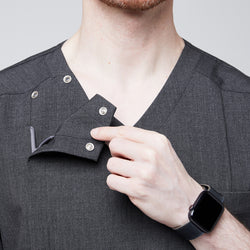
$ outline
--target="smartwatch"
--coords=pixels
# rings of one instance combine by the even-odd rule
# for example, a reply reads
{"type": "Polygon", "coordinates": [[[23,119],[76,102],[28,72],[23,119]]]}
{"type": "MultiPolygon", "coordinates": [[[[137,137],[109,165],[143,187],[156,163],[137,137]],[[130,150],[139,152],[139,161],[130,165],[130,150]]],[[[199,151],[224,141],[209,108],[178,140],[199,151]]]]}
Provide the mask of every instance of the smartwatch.
{"type": "Polygon", "coordinates": [[[204,189],[199,195],[197,199],[195,200],[194,204],[190,206],[188,214],[189,222],[185,225],[174,228],[173,229],[179,234],[187,240],[191,240],[196,238],[205,233],[211,232],[221,216],[224,210],[223,201],[224,203],[224,197],[214,189],[210,186],[206,184],[200,184],[204,189]]]}

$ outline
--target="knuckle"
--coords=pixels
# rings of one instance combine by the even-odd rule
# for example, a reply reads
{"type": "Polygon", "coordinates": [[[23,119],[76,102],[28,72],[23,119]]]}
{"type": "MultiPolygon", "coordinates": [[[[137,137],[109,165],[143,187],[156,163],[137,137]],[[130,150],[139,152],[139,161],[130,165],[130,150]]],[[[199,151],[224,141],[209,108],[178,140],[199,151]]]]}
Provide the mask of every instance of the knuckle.
{"type": "Polygon", "coordinates": [[[154,181],[155,177],[155,172],[153,168],[152,167],[148,167],[148,168],[142,171],[141,173],[141,177],[144,181],[149,182],[150,182],[154,181]]]}
{"type": "Polygon", "coordinates": [[[120,126],[118,129],[118,136],[123,137],[125,136],[125,131],[126,133],[125,128],[124,126],[120,126]]]}
{"type": "Polygon", "coordinates": [[[164,146],[168,145],[169,141],[169,140],[164,134],[157,132],[156,131],[157,136],[156,137],[157,139],[159,144],[164,146]]]}
{"type": "Polygon", "coordinates": [[[161,134],[159,134],[158,138],[159,142],[159,146],[162,147],[166,147],[167,144],[168,146],[168,141],[169,141],[167,137],[165,135],[161,134]]]}
{"type": "Polygon", "coordinates": [[[109,147],[113,149],[114,148],[116,148],[118,144],[119,144],[121,139],[116,137],[115,137],[111,139],[109,143],[109,147]]]}
{"type": "Polygon", "coordinates": [[[139,198],[145,198],[146,197],[146,193],[145,188],[143,185],[140,184],[136,186],[135,191],[135,196],[139,198]]]}
{"type": "Polygon", "coordinates": [[[151,149],[147,149],[145,153],[147,159],[151,162],[155,163],[157,160],[157,152],[155,150],[151,149]]]}
{"type": "Polygon", "coordinates": [[[172,147],[170,140],[166,137],[165,141],[165,145],[169,146],[167,147],[172,147]]]}

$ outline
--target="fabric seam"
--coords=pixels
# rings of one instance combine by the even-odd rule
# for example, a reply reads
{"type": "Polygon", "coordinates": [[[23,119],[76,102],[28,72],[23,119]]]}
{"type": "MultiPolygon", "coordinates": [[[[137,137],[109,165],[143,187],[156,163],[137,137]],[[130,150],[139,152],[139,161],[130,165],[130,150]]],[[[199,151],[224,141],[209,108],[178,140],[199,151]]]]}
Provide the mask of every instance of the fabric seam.
{"type": "Polygon", "coordinates": [[[222,106],[223,117],[224,121],[224,127],[226,135],[226,140],[228,155],[229,164],[230,176],[230,191],[232,191],[232,185],[233,187],[232,181],[233,183],[232,172],[232,165],[231,152],[229,143],[228,132],[228,128],[226,120],[225,113],[224,101],[221,89],[219,87],[220,91],[220,94],[222,106]]]}
{"type": "Polygon", "coordinates": [[[229,90],[223,88],[218,84],[216,83],[219,83],[219,80],[218,82],[214,79],[212,79],[207,75],[197,69],[197,72],[204,76],[208,79],[215,83],[217,84],[215,85],[217,85],[220,90],[227,92],[242,93],[250,94],[250,92],[246,91],[246,92],[241,91],[229,90]]]}

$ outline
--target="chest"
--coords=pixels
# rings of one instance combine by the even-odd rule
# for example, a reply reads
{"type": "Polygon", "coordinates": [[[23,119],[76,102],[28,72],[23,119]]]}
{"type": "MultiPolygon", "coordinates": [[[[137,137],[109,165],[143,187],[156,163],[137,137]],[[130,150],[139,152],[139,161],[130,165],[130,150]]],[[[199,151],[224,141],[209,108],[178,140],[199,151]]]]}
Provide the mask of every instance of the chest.
{"type": "MultiPolygon", "coordinates": [[[[11,232],[13,239],[8,242],[11,250],[15,241],[26,249],[73,249],[82,246],[86,249],[97,249],[102,246],[106,249],[117,249],[124,240],[124,234],[128,245],[123,245],[122,249],[151,249],[174,249],[177,245],[184,249],[189,249],[189,245],[180,239],[169,229],[147,217],[131,203],[125,195],[111,190],[106,186],[106,178],[109,173],[106,167],[107,160],[111,156],[108,148],[105,144],[96,161],[86,158],[87,154],[82,154],[69,148],[65,150],[64,146],[67,141],[66,137],[55,147],[49,142],[43,145],[44,151],[31,157],[30,124],[35,127],[37,145],[43,140],[55,132],[59,127],[64,128],[66,133],[84,132],[97,123],[92,123],[97,118],[99,107],[109,104],[102,99],[93,99],[83,102],[78,92],[74,92],[74,97],[65,93],[71,93],[68,89],[64,92],[60,89],[62,96],[58,95],[59,88],[50,89],[44,84],[39,90],[39,99],[33,100],[29,99],[29,93],[22,96],[13,96],[8,101],[1,125],[1,131],[5,131],[1,136],[1,152],[0,167],[1,177],[0,182],[1,212],[1,232],[7,236],[11,232]],[[72,115],[78,112],[83,115],[82,119],[72,115]],[[68,117],[77,119],[68,120],[73,127],[66,125],[68,117]]],[[[141,128],[156,131],[168,137],[182,162],[190,175],[200,183],[208,183],[220,192],[227,192],[236,188],[235,184],[240,182],[243,189],[248,187],[248,178],[242,180],[234,170],[238,168],[236,162],[231,168],[222,105],[219,93],[211,88],[204,89],[200,88],[189,88],[179,102],[171,106],[168,98],[159,98],[143,116],[136,125],[141,128]]],[[[76,149],[84,150],[84,144],[73,144],[76,149]]],[[[246,177],[249,173],[247,166],[242,168],[246,177]]],[[[242,159],[241,166],[245,165],[243,155],[237,159],[242,159]]],[[[108,125],[113,125],[112,120],[108,125]]]]}
{"type": "Polygon", "coordinates": [[[156,76],[147,82],[137,83],[131,83],[124,85],[117,83],[112,84],[108,82],[102,81],[96,81],[95,79],[89,78],[86,76],[82,76],[80,72],[76,72],[77,78],[79,82],[80,87],[89,100],[97,93],[99,94],[116,106],[116,110],[114,116],[121,124],[133,126],[137,124],[145,114],[147,110],[156,105],[156,100],[160,98],[161,95],[168,80],[168,76],[164,75],[164,77],[160,76],[156,76]]]}

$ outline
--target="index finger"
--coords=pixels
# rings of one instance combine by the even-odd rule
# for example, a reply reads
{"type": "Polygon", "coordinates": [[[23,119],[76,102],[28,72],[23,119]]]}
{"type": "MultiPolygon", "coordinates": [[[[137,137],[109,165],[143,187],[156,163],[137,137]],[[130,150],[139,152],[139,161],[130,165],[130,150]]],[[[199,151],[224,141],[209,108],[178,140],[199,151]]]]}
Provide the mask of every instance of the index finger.
{"type": "Polygon", "coordinates": [[[156,137],[161,135],[161,134],[157,132],[152,130],[148,130],[137,127],[130,126],[126,125],[127,126],[108,126],[98,127],[97,132],[97,133],[92,135],[92,129],[91,132],[91,136],[96,139],[99,140],[109,141],[113,138],[116,137],[120,137],[133,141],[150,145],[155,145],[155,139],[156,137]]]}

